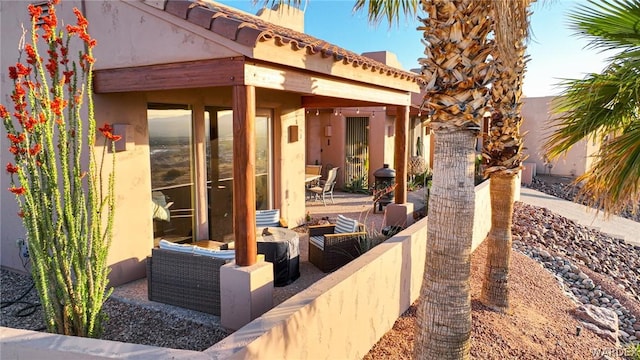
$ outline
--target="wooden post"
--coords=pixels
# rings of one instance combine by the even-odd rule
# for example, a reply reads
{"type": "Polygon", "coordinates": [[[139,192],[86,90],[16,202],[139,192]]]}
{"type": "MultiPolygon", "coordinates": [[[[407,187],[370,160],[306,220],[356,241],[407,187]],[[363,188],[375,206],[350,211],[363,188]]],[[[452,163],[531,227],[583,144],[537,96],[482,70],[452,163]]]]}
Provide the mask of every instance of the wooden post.
{"type": "Polygon", "coordinates": [[[249,266],[255,264],[257,260],[256,225],[255,220],[255,154],[256,150],[255,137],[255,86],[235,85],[233,90],[233,174],[234,234],[235,238],[236,264],[240,266],[249,266]]]}
{"type": "Polygon", "coordinates": [[[407,140],[409,117],[409,106],[397,106],[396,109],[395,132],[395,140],[394,159],[396,175],[395,204],[403,204],[407,202],[407,163],[408,159],[407,152],[407,140]]]}

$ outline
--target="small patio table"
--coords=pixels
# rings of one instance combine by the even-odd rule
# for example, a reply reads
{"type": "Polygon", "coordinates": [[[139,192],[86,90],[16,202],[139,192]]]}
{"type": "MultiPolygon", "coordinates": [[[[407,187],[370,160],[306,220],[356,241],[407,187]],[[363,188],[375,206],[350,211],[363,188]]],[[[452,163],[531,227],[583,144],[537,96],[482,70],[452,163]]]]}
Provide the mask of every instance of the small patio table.
{"type": "Polygon", "coordinates": [[[308,191],[309,188],[318,183],[318,181],[321,177],[321,175],[317,174],[305,174],[306,199],[310,200],[311,198],[315,197],[315,193],[308,191]]]}
{"type": "Polygon", "coordinates": [[[257,230],[257,245],[258,253],[264,255],[266,261],[273,263],[274,269],[274,286],[279,287],[288,285],[300,277],[299,266],[299,237],[297,232],[286,228],[276,227],[270,227],[268,228],[261,228],[257,230]]]}

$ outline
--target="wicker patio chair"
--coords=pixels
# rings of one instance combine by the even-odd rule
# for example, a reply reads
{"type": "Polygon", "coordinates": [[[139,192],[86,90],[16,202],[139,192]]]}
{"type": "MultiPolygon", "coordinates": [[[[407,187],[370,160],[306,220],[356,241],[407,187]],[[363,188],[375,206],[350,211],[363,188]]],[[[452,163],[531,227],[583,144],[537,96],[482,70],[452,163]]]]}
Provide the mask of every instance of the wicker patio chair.
{"type": "Polygon", "coordinates": [[[228,260],[157,248],[153,248],[151,256],[147,257],[147,270],[148,296],[149,300],[160,302],[220,316],[220,269],[228,260]]]}
{"type": "Polygon", "coordinates": [[[360,241],[366,237],[366,230],[364,224],[359,223],[355,220],[338,215],[338,220],[336,224],[318,225],[308,227],[309,239],[308,253],[309,261],[323,272],[331,272],[343,266],[360,255],[360,241]]]}

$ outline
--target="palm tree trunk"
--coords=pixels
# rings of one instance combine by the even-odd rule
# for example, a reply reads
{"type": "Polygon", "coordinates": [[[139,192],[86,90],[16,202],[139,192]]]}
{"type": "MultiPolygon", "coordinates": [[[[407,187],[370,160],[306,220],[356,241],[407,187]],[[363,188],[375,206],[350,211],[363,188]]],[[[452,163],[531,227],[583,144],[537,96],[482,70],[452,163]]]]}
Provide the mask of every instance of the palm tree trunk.
{"type": "Polygon", "coordinates": [[[418,309],[418,320],[414,353],[416,359],[468,359],[470,354],[471,313],[470,292],[470,260],[473,228],[475,195],[474,188],[474,144],[475,136],[472,131],[459,129],[449,130],[442,128],[436,130],[433,179],[433,184],[429,200],[428,232],[425,271],[418,309]]]}
{"type": "Polygon", "coordinates": [[[491,228],[486,240],[488,248],[483,284],[481,294],[481,301],[487,306],[497,311],[504,312],[509,312],[509,297],[508,280],[512,239],[511,231],[514,197],[517,174],[500,172],[491,174],[490,181],[491,211],[491,228]]]}

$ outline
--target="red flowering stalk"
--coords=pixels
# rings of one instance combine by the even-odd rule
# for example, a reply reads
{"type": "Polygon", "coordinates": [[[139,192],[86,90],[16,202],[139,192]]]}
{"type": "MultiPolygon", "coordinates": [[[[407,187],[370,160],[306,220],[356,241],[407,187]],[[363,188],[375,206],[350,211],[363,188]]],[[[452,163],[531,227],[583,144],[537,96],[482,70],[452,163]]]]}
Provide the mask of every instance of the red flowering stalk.
{"type": "MultiPolygon", "coordinates": [[[[31,21],[31,40],[24,45],[17,63],[9,68],[9,79],[13,81],[12,106],[0,105],[0,113],[10,142],[9,150],[14,160],[6,165],[6,171],[11,177],[9,192],[15,194],[27,235],[33,276],[44,311],[47,329],[51,332],[71,335],[97,337],[102,329],[102,306],[109,295],[106,260],[112,236],[114,201],[114,173],[109,172],[107,186],[102,186],[102,164],[106,156],[111,156],[112,168],[115,168],[115,150],[110,155],[104,152],[98,169],[95,152],[96,123],[94,115],[91,72],[95,61],[91,50],[96,44],[87,31],[89,23],[78,9],[74,9],[77,24],[66,26],[67,33],[57,30],[58,20],[56,10],[57,0],[49,0],[47,15],[43,16],[41,6],[27,5],[31,21]],[[86,101],[86,119],[82,119],[82,107],[86,101]],[[45,58],[40,56],[38,49],[47,49],[45,58]],[[70,58],[70,53],[78,53],[77,59],[70,58]],[[19,61],[23,53],[27,55],[24,61],[19,61]]],[[[110,125],[104,125],[100,130],[105,137],[105,149],[118,139],[110,125]]]]}

